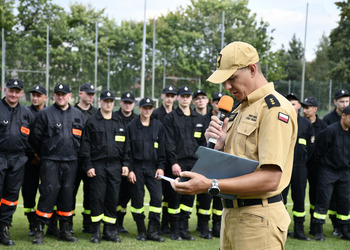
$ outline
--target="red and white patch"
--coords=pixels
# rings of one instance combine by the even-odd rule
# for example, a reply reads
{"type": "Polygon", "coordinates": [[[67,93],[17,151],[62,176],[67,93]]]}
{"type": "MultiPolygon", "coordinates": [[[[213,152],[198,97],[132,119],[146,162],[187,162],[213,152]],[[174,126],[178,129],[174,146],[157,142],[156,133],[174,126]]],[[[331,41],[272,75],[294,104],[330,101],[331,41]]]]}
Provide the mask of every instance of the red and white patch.
{"type": "Polygon", "coordinates": [[[289,116],[283,113],[279,112],[278,117],[278,119],[286,123],[288,123],[289,119],[289,116]]]}

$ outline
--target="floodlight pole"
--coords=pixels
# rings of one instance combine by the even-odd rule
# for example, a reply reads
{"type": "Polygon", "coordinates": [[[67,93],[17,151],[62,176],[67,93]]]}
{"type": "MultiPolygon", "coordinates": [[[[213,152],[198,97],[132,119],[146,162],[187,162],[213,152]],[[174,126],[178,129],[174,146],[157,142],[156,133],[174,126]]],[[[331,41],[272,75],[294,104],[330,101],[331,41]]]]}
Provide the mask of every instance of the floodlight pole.
{"type": "Polygon", "coordinates": [[[305,28],[304,43],[303,60],[302,76],[301,91],[301,100],[304,100],[304,93],[305,77],[305,64],[306,58],[305,60],[306,43],[307,28],[308,12],[308,4],[307,2],[306,13],[306,17],[305,28]]]}
{"type": "Polygon", "coordinates": [[[142,58],[141,75],[141,82],[140,97],[143,98],[144,98],[145,80],[145,58],[146,40],[146,3],[147,1],[145,0],[144,5],[144,17],[143,34],[142,51],[142,58]]]}
{"type": "MultiPolygon", "coordinates": [[[[221,38],[221,50],[223,49],[224,45],[224,38],[225,28],[224,24],[225,20],[225,11],[223,11],[222,14],[222,23],[221,38]]],[[[219,90],[221,93],[222,91],[222,83],[220,83],[219,90]]]]}

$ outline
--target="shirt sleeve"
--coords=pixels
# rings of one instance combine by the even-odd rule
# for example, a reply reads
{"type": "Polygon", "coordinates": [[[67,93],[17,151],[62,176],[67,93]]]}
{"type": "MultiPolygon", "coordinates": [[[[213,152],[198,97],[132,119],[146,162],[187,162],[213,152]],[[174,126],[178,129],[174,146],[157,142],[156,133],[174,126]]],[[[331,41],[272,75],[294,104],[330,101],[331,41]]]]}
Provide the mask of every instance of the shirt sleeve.
{"type": "Polygon", "coordinates": [[[277,165],[281,168],[282,172],[285,165],[286,165],[288,153],[291,147],[294,148],[297,134],[295,132],[293,135],[293,131],[297,131],[297,121],[296,114],[293,114],[281,107],[272,107],[266,111],[263,118],[260,124],[258,138],[258,152],[260,165],[264,165],[269,164],[277,165]]]}

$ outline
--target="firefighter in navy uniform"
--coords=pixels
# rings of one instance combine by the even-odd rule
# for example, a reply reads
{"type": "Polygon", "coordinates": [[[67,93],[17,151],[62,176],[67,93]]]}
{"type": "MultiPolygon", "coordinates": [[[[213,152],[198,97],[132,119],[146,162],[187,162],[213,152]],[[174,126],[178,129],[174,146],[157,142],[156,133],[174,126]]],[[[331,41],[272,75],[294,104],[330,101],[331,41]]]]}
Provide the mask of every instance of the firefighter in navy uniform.
{"type": "MultiPolygon", "coordinates": [[[[83,213],[82,211],[83,219],[83,224],[82,233],[92,233],[92,227],[90,215],[91,211],[90,209],[89,196],[89,177],[88,179],[86,173],[84,170],[79,158],[78,163],[78,169],[75,182],[74,193],[74,197],[76,197],[81,182],[83,179],[83,213]]],[[[73,106],[82,112],[85,125],[89,118],[97,112],[97,108],[95,108],[92,104],[94,100],[96,92],[94,85],[89,83],[85,83],[80,86],[79,97],[80,95],[80,100],[73,106]]],[[[76,202],[74,200],[74,209],[76,202]]],[[[72,223],[70,226],[72,230],[72,223]]]]}
{"type": "Polygon", "coordinates": [[[0,243],[7,246],[11,246],[15,243],[10,239],[9,230],[9,226],[11,225],[13,213],[15,212],[18,202],[18,198],[24,175],[25,164],[28,158],[25,153],[30,153],[30,146],[28,140],[30,132],[30,128],[33,118],[31,111],[26,107],[19,103],[19,101],[23,94],[23,84],[21,80],[17,79],[11,79],[6,83],[6,87],[4,88],[5,96],[0,102],[0,187],[0,197],[1,201],[0,212],[0,243]]]}
{"type": "MultiPolygon", "coordinates": [[[[119,233],[128,233],[128,230],[124,228],[123,224],[125,215],[126,215],[126,211],[127,205],[131,198],[130,189],[130,184],[127,177],[122,178],[119,193],[119,197],[117,209],[117,219],[116,223],[117,225],[117,229],[119,233]]],[[[120,109],[116,112],[125,122],[127,124],[137,117],[137,116],[133,111],[135,104],[135,97],[131,92],[127,91],[121,95],[120,104],[120,109]]]]}
{"type": "Polygon", "coordinates": [[[316,147],[316,157],[320,158],[316,203],[315,206],[313,221],[315,224],[315,240],[321,241],[325,240],[323,232],[323,225],[325,221],[332,194],[335,198],[337,206],[336,210],[338,223],[340,227],[343,239],[350,240],[350,221],[349,216],[350,202],[349,198],[350,182],[350,106],[343,109],[340,122],[337,122],[330,125],[319,134],[319,136],[316,147]]]}
{"type": "Polygon", "coordinates": [[[333,124],[331,123],[339,122],[341,118],[342,114],[342,110],[349,105],[349,101],[350,95],[348,90],[344,89],[340,89],[335,92],[334,99],[333,101],[335,106],[334,110],[323,117],[323,121],[328,125],[333,124]]]}
{"type": "MultiPolygon", "coordinates": [[[[197,194],[196,208],[197,210],[197,230],[200,231],[200,237],[206,239],[213,239],[209,229],[209,224],[211,209],[210,210],[212,197],[209,193],[197,194]]],[[[194,110],[198,113],[202,115],[204,122],[204,127],[207,128],[209,124],[211,118],[208,114],[208,110],[207,105],[209,102],[206,92],[203,90],[199,89],[193,92],[193,97],[193,101],[192,101],[195,106],[194,110]]]]}
{"type": "MultiPolygon", "coordinates": [[[[22,194],[23,198],[24,212],[27,217],[29,224],[29,236],[34,236],[35,230],[35,216],[36,196],[39,184],[40,159],[37,154],[32,153],[28,158],[25,167],[24,178],[22,186],[22,194]]],[[[32,113],[34,118],[38,112],[45,107],[45,105],[47,98],[47,92],[46,88],[40,85],[35,85],[31,91],[30,90],[32,104],[28,107],[32,113]]]]}
{"type": "Polygon", "coordinates": [[[152,113],[152,117],[159,120],[163,122],[165,116],[169,113],[175,109],[174,104],[176,97],[177,91],[175,87],[171,86],[166,86],[163,90],[161,96],[162,101],[162,105],[158,108],[154,109],[154,110],[152,113]]]}
{"type": "MultiPolygon", "coordinates": [[[[186,86],[184,86],[178,89],[177,96],[179,106],[165,117],[164,121],[164,125],[166,133],[166,152],[168,160],[170,163],[170,168],[165,169],[165,174],[175,178],[179,176],[182,171],[190,171],[197,160],[195,153],[199,146],[207,144],[204,137],[205,127],[202,116],[196,112],[190,109],[190,105],[192,97],[192,92],[190,88],[186,86]]],[[[170,215],[170,238],[173,240],[196,240],[193,236],[189,235],[188,226],[188,220],[192,211],[194,196],[190,195],[180,195],[174,191],[168,182],[167,189],[164,194],[171,195],[168,199],[168,212],[170,215]]]]}
{"type": "MultiPolygon", "coordinates": [[[[323,121],[328,125],[335,123],[340,121],[342,112],[345,107],[349,106],[350,95],[348,90],[346,89],[340,89],[335,92],[333,103],[334,102],[335,109],[334,110],[323,117],[323,121]]],[[[336,203],[334,194],[333,193],[332,198],[329,207],[328,213],[333,225],[333,235],[336,236],[341,236],[341,230],[339,225],[338,224],[336,209],[337,204],[336,203]]]]}
{"type": "MultiPolygon", "coordinates": [[[[312,221],[315,203],[316,202],[317,184],[318,169],[319,165],[319,161],[317,157],[315,157],[315,149],[311,157],[307,162],[308,179],[309,185],[309,191],[310,213],[310,228],[309,232],[311,235],[315,235],[314,229],[314,225],[312,221]]],[[[304,99],[301,103],[303,110],[304,117],[308,119],[312,124],[314,129],[315,135],[315,144],[316,146],[318,136],[320,132],[327,127],[326,123],[318,117],[316,113],[318,109],[318,103],[315,97],[310,96],[304,99]]]]}
{"type": "MultiPolygon", "coordinates": [[[[294,221],[294,238],[296,239],[309,241],[311,239],[305,235],[303,222],[304,223],[306,214],[305,209],[305,195],[307,180],[307,172],[306,163],[310,158],[313,152],[314,148],[315,136],[313,127],[310,121],[304,117],[299,115],[299,110],[301,106],[299,99],[295,94],[291,93],[286,96],[286,97],[292,104],[296,111],[298,115],[297,121],[298,123],[298,135],[297,140],[295,145],[293,167],[291,181],[290,181],[293,204],[293,210],[292,210],[294,221]]],[[[286,204],[289,186],[284,189],[282,193],[285,204],[286,204]]]]}
{"type": "Polygon", "coordinates": [[[120,116],[113,112],[115,97],[113,91],[105,90],[100,95],[100,108],[98,112],[89,119],[86,124],[84,130],[80,154],[84,168],[88,177],[90,178],[89,184],[90,192],[91,218],[93,225],[93,234],[91,240],[92,243],[100,243],[100,221],[104,223],[102,239],[114,242],[119,242],[121,241],[117,234],[116,224],[118,196],[122,175],[127,177],[129,162],[129,150],[127,136],[127,128],[125,123],[120,116]]]}
{"type": "Polygon", "coordinates": [[[139,118],[135,119],[128,124],[128,134],[130,134],[130,145],[131,159],[130,170],[128,178],[131,183],[131,211],[137,226],[138,233],[137,240],[143,241],[148,240],[162,242],[165,240],[158,235],[160,224],[160,215],[162,208],[162,187],[160,179],[156,175],[164,175],[164,169],[166,157],[165,152],[165,132],[162,123],[158,120],[151,117],[154,106],[153,102],[150,98],[144,97],[139,104],[139,109],[140,113],[139,118]],[[149,191],[150,197],[147,237],[145,223],[144,207],[145,185],[149,191]]]}
{"type": "MultiPolygon", "coordinates": [[[[161,121],[162,122],[164,121],[164,117],[175,109],[174,104],[176,97],[177,91],[175,87],[171,86],[166,86],[163,90],[162,95],[161,93],[162,104],[160,107],[155,109],[152,113],[152,117],[161,121]]],[[[160,234],[170,234],[169,222],[168,205],[168,201],[164,199],[166,198],[164,197],[169,197],[169,195],[163,195],[166,190],[165,185],[167,185],[167,181],[163,180],[162,181],[163,198],[162,207],[162,216],[161,223],[160,234]]],[[[170,163],[166,162],[167,166],[170,163]]]]}
{"type": "Polygon", "coordinates": [[[39,112],[36,116],[32,128],[32,132],[30,136],[30,141],[35,151],[41,159],[40,174],[41,182],[39,186],[40,196],[36,212],[36,229],[33,241],[33,244],[43,244],[43,233],[44,227],[52,216],[54,210],[54,206],[57,205],[57,214],[60,226],[58,240],[70,242],[78,242],[72,235],[69,228],[69,217],[73,215],[74,185],[78,164],[78,156],[83,126],[83,117],[80,111],[69,104],[71,96],[71,91],[68,85],[62,83],[54,86],[54,93],[55,103],[39,112]]]}

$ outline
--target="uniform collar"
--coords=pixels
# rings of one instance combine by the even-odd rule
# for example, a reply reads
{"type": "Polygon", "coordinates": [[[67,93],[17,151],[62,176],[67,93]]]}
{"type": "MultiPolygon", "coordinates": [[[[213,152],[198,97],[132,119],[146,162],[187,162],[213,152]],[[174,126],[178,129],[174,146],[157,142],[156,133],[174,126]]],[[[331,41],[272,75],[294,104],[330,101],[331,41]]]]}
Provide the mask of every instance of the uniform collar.
{"type": "MultiPolygon", "coordinates": [[[[185,115],[181,109],[180,107],[177,107],[175,110],[178,114],[179,115],[185,116],[185,115]]],[[[190,116],[193,116],[195,112],[196,114],[197,112],[191,109],[190,110],[190,116]]]]}
{"type": "Polygon", "coordinates": [[[254,103],[268,94],[270,94],[273,90],[274,92],[274,86],[273,82],[269,82],[271,83],[266,84],[259,88],[254,91],[247,96],[247,100],[243,101],[242,100],[242,105],[245,106],[247,105],[248,106],[252,105],[254,103]]]}
{"type": "MultiPolygon", "coordinates": [[[[97,113],[96,114],[96,119],[100,120],[103,119],[104,119],[104,118],[101,112],[101,108],[99,108],[97,113]]],[[[118,116],[119,117],[117,113],[116,112],[112,112],[112,118],[110,119],[117,120],[118,120],[118,116]]]]}
{"type": "Polygon", "coordinates": [[[63,111],[67,111],[72,108],[71,107],[71,106],[68,102],[68,108],[66,110],[62,110],[56,103],[56,102],[52,105],[55,105],[53,106],[59,110],[63,111]]]}

